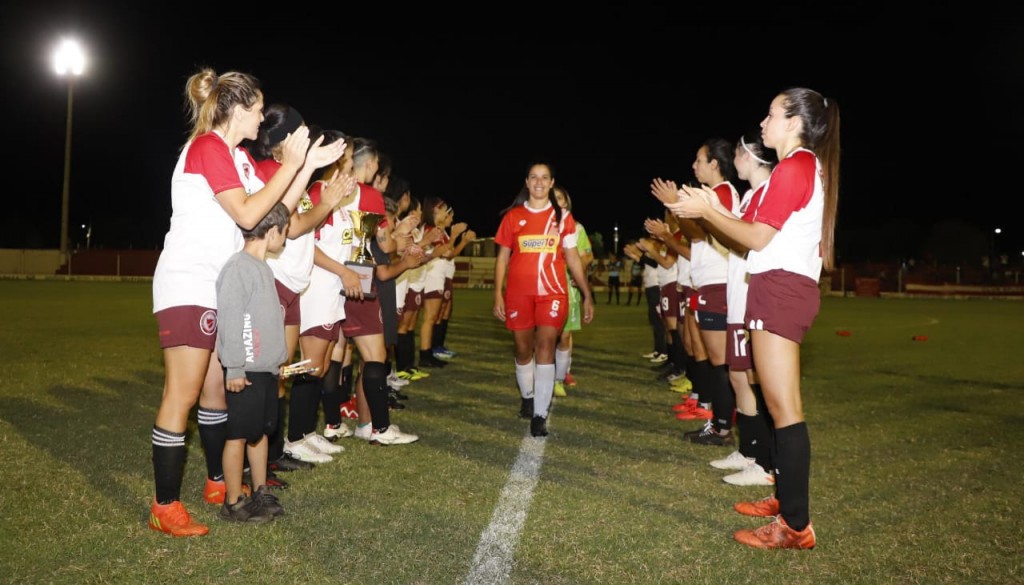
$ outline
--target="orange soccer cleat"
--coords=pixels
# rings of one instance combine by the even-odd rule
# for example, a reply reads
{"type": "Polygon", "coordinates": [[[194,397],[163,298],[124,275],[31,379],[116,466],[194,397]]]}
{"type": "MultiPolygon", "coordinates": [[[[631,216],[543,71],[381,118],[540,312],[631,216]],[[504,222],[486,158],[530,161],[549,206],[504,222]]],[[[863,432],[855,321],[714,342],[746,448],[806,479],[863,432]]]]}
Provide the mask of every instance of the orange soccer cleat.
{"type": "MultiPolygon", "coordinates": [[[[204,496],[205,501],[211,504],[215,504],[220,505],[224,503],[226,495],[226,486],[224,480],[217,481],[207,478],[204,488],[204,496]]],[[[251,494],[250,487],[244,483],[242,485],[242,493],[247,496],[251,494]]]]}
{"type": "Polygon", "coordinates": [[[209,531],[208,527],[192,520],[188,512],[180,501],[175,501],[165,505],[158,504],[155,499],[151,506],[151,512],[148,525],[151,529],[169,534],[174,537],[205,536],[209,531]]]}
{"type": "Polygon", "coordinates": [[[780,514],[769,524],[756,529],[745,529],[734,532],[734,540],[751,547],[763,549],[813,549],[816,543],[816,538],[813,526],[809,523],[802,531],[797,531],[789,527],[780,514]]]}
{"type": "Polygon", "coordinates": [[[739,502],[734,505],[734,509],[738,512],[745,515],[759,517],[769,517],[778,515],[780,510],[779,501],[773,496],[769,496],[762,499],[751,502],[739,502]]]}

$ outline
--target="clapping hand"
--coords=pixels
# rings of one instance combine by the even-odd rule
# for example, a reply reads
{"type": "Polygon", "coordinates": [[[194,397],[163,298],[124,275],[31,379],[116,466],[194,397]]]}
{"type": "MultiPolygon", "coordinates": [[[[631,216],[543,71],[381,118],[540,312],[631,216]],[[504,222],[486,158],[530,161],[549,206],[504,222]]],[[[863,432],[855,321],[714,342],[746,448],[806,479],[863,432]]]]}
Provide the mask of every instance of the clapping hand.
{"type": "Polygon", "coordinates": [[[679,189],[674,181],[655,178],[651,184],[651,193],[660,201],[665,204],[676,202],[679,198],[679,189]]]}

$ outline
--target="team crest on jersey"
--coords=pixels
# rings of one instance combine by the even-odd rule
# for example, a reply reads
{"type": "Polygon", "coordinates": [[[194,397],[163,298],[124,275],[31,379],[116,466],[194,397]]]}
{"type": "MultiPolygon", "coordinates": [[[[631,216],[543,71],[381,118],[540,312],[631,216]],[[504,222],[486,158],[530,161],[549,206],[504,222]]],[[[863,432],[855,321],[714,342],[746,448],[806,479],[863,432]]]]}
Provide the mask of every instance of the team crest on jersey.
{"type": "Polygon", "coordinates": [[[311,200],[308,194],[304,193],[300,199],[298,205],[298,209],[299,213],[304,213],[313,209],[314,205],[311,200]]]}
{"type": "Polygon", "coordinates": [[[526,225],[527,221],[524,219],[523,219],[519,221],[519,227],[522,227],[526,225]]]}
{"type": "Polygon", "coordinates": [[[354,242],[354,232],[352,228],[347,228],[342,231],[341,239],[343,245],[352,245],[354,242]]]}
{"type": "Polygon", "coordinates": [[[544,235],[527,235],[519,237],[519,248],[521,252],[538,253],[552,253],[556,251],[557,237],[544,235]]]}
{"type": "Polygon", "coordinates": [[[250,180],[251,172],[251,166],[247,162],[242,164],[242,167],[243,175],[246,181],[250,180]]]}
{"type": "Polygon", "coordinates": [[[518,317],[518,311],[511,311],[508,316],[509,316],[509,319],[514,320],[518,317]]]}
{"type": "Polygon", "coordinates": [[[200,329],[204,335],[211,336],[216,333],[217,325],[217,313],[213,310],[207,310],[200,316],[199,325],[200,329]]]}

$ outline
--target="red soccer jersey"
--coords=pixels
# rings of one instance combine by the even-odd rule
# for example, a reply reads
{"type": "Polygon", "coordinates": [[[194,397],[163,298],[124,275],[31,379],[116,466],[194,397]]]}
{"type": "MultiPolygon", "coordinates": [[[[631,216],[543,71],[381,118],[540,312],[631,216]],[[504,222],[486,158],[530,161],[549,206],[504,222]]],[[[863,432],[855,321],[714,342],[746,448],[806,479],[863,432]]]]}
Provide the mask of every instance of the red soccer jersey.
{"type": "Polygon", "coordinates": [[[508,211],[502,220],[495,238],[496,244],[512,249],[506,283],[506,294],[543,295],[567,295],[566,269],[563,246],[568,239],[570,246],[575,246],[576,226],[570,212],[563,210],[561,225],[556,224],[555,209],[551,206],[538,210],[531,209],[525,204],[508,211]]]}

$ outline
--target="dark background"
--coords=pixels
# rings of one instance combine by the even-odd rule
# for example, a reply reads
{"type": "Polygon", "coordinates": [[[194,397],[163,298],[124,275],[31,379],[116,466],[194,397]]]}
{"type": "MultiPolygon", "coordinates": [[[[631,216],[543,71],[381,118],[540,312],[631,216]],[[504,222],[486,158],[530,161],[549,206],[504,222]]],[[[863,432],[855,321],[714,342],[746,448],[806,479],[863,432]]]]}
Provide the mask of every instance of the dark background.
{"type": "Polygon", "coordinates": [[[1020,152],[1023,27],[1018,8],[996,13],[975,2],[958,9],[948,2],[893,3],[894,8],[855,2],[722,3],[697,8],[687,3],[595,3],[573,12],[548,5],[433,5],[412,10],[387,3],[312,9],[298,3],[268,11],[242,5],[133,3],[113,8],[102,2],[33,3],[5,7],[0,32],[3,44],[4,166],[6,213],[0,214],[0,248],[56,248],[59,244],[67,82],[52,73],[51,53],[62,36],[75,36],[89,53],[88,70],[74,85],[70,247],[85,246],[85,225],[91,226],[92,248],[159,249],[170,218],[169,178],[188,129],[184,106],[184,81],[201,66],[250,72],[261,80],[268,104],[279,100],[295,106],[310,123],[376,139],[418,197],[442,195],[481,237],[491,236],[535,157],[553,161],[557,178],[572,194],[577,218],[609,246],[617,223],[621,241],[641,235],[643,219],[663,213],[648,191],[652,177],[689,181],[694,154],[704,140],[717,135],[732,141],[761,121],[771,100],[780,90],[797,85],[814,88],[841,104],[843,153],[837,252],[841,261],[926,259],[975,261],[996,251],[1020,264],[1024,227],[1006,221],[1015,207],[1020,152]]]}

